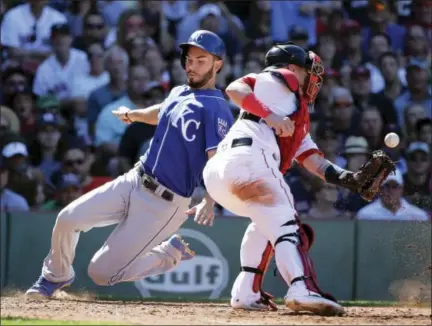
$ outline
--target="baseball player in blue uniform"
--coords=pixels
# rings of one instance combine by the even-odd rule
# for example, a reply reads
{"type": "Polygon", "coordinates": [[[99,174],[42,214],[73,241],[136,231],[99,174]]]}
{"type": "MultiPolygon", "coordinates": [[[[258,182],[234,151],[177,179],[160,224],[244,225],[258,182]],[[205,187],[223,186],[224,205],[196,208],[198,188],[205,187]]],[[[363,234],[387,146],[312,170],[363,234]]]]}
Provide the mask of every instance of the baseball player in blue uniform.
{"type": "Polygon", "coordinates": [[[207,160],[213,156],[219,143],[233,123],[233,117],[221,91],[215,89],[216,75],[222,66],[225,53],[225,44],[216,34],[201,29],[192,34],[187,43],[181,44],[181,63],[187,74],[187,85],[175,87],[164,102],[144,109],[130,110],[123,106],[112,112],[126,123],[139,122],[157,125],[150,147],[133,169],[112,181],[84,195],[67,206],[59,213],[52,233],[51,248],[43,263],[42,274],[33,286],[26,292],[29,297],[51,297],[55,291],[71,284],[75,275],[72,265],[80,232],[86,232],[95,227],[118,224],[104,244],[93,257],[88,267],[88,274],[96,284],[105,286],[139,279],[166,272],[176,267],[181,260],[193,258],[194,253],[176,232],[189,215],[195,215],[195,221],[200,224],[211,225],[214,217],[213,201],[207,194],[197,206],[190,209],[191,196],[195,188],[202,183],[202,172],[207,160]]]}

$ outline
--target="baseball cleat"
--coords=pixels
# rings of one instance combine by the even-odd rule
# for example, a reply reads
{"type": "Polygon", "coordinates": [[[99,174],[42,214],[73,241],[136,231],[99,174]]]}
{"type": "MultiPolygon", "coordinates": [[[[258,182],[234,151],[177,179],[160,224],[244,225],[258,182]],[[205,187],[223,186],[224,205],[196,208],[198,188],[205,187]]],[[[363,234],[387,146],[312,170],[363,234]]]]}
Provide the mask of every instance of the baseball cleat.
{"type": "Polygon", "coordinates": [[[179,234],[174,234],[168,241],[168,243],[181,252],[182,256],[181,255],[181,260],[188,260],[192,259],[195,255],[195,252],[193,251],[189,248],[189,244],[185,242],[179,234]]]}
{"type": "Polygon", "coordinates": [[[342,316],[345,312],[343,307],[337,303],[321,296],[317,294],[310,295],[294,296],[285,296],[285,303],[287,307],[296,312],[310,312],[314,313],[318,315],[329,316],[342,316]]]}
{"type": "Polygon", "coordinates": [[[55,292],[63,288],[70,286],[74,282],[74,277],[67,281],[63,282],[53,282],[49,281],[42,276],[40,276],[38,280],[33,284],[31,288],[28,289],[25,295],[30,298],[49,298],[53,296],[55,292]]]}
{"type": "Polygon", "coordinates": [[[238,299],[236,299],[232,298],[230,302],[231,307],[234,309],[254,310],[271,311],[277,311],[278,309],[276,304],[269,298],[263,298],[263,296],[260,300],[252,302],[244,302],[238,299]]]}

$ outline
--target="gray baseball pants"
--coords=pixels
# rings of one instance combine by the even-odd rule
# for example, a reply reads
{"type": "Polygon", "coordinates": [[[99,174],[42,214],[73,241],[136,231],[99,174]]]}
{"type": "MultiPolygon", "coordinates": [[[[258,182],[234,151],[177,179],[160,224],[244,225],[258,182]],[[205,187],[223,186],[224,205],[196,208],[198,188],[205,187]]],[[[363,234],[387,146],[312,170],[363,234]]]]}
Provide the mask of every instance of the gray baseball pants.
{"type": "Polygon", "coordinates": [[[181,253],[164,240],[177,231],[187,218],[185,212],[188,208],[191,199],[175,195],[173,201],[169,202],[159,196],[166,188],[159,186],[154,193],[144,187],[136,169],[134,168],[127,173],[104,185],[87,193],[65,207],[58,215],[52,234],[51,249],[43,264],[42,275],[48,280],[54,282],[61,282],[66,281],[74,277],[73,262],[80,232],[86,232],[95,227],[100,227],[118,224],[104,244],[93,257],[88,267],[88,273],[91,279],[98,285],[111,285],[121,282],[133,281],[168,271],[177,266],[181,259],[181,253]]]}

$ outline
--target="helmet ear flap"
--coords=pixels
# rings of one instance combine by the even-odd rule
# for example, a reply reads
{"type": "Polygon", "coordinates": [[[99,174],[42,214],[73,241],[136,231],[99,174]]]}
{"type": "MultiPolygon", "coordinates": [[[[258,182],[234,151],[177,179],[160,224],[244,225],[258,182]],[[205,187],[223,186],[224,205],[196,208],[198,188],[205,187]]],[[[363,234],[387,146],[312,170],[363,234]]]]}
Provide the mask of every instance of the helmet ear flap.
{"type": "Polygon", "coordinates": [[[187,49],[183,49],[180,54],[180,62],[183,69],[185,70],[186,66],[186,61],[187,49]]]}

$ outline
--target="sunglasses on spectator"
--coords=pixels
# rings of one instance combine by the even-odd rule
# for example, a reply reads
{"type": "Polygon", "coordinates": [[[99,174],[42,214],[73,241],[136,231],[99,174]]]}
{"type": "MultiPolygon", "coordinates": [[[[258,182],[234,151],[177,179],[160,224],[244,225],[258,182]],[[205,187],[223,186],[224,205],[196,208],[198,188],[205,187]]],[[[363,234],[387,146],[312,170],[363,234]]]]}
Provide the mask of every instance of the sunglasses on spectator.
{"type": "Polygon", "coordinates": [[[104,28],[104,24],[102,23],[86,23],[86,28],[91,29],[96,29],[100,30],[104,28]]]}
{"type": "Polygon", "coordinates": [[[65,165],[72,167],[73,166],[78,165],[82,165],[84,163],[84,159],[78,159],[74,160],[67,160],[65,161],[65,165]]]}
{"type": "Polygon", "coordinates": [[[92,57],[97,58],[101,58],[105,55],[104,54],[103,52],[89,52],[89,56],[92,57]]]}
{"type": "Polygon", "coordinates": [[[386,183],[383,187],[389,189],[397,189],[401,188],[401,185],[397,184],[398,183],[388,182],[390,183],[386,183]]]}

